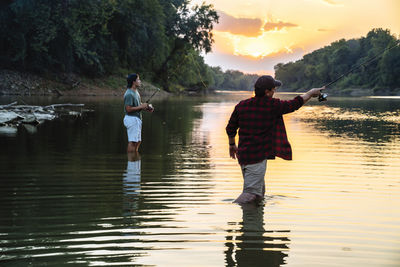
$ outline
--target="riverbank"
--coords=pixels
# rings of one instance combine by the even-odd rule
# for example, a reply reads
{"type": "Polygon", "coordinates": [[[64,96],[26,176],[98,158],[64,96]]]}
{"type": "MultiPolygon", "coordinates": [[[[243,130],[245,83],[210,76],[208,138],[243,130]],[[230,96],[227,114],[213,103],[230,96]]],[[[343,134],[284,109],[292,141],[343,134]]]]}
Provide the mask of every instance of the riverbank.
{"type": "Polygon", "coordinates": [[[391,91],[390,89],[378,88],[373,89],[371,88],[348,88],[342,89],[344,88],[338,89],[337,88],[331,89],[329,88],[325,90],[325,92],[333,96],[352,96],[356,97],[369,96],[400,96],[400,91],[398,90],[391,91]]]}
{"type": "MultiPolygon", "coordinates": [[[[112,75],[101,78],[95,78],[91,79],[72,74],[56,74],[39,76],[35,74],[4,69],[0,71],[0,95],[41,96],[122,96],[125,91],[126,78],[122,75],[112,75]]],[[[356,88],[336,89],[338,88],[328,88],[325,92],[332,96],[400,96],[400,90],[378,89],[356,88]]],[[[142,80],[142,85],[139,90],[142,96],[149,96],[157,89],[154,85],[142,80]]],[[[216,91],[209,89],[205,91],[193,90],[188,90],[182,93],[188,95],[210,94],[216,91]]],[[[172,94],[162,90],[157,94],[157,98],[162,98],[172,94]]],[[[305,90],[298,90],[299,94],[305,90]]],[[[289,89],[287,92],[291,92],[289,89]]]]}
{"type": "MultiPolygon", "coordinates": [[[[324,90],[324,93],[326,93],[330,96],[356,97],[373,96],[400,96],[400,89],[391,90],[387,88],[333,88],[328,88],[324,90]]],[[[287,90],[281,89],[278,92],[297,93],[301,94],[306,92],[307,90],[308,89],[291,90],[285,89],[287,90]]]]}
{"type": "MultiPolygon", "coordinates": [[[[122,96],[125,91],[126,78],[121,75],[113,75],[102,78],[98,78],[90,79],[72,74],[57,74],[40,76],[35,74],[10,70],[0,70],[0,95],[13,95],[36,96],[122,96]]],[[[142,96],[147,96],[152,94],[157,88],[153,85],[147,82],[143,81],[140,89],[139,90],[142,96]]],[[[161,90],[158,94],[158,97],[165,97],[171,94],[161,90]]]]}

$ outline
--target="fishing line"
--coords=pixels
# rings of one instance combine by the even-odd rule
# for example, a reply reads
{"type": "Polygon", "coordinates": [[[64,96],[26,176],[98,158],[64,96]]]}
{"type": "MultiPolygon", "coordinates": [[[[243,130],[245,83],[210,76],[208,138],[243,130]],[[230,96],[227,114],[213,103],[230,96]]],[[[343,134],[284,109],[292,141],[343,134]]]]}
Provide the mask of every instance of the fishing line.
{"type": "MultiPolygon", "coordinates": [[[[157,94],[160,90],[161,89],[157,88],[156,89],[153,93],[148,99],[146,102],[150,108],[151,106],[152,110],[153,108],[152,104],[149,104],[150,100],[154,97],[153,96],[157,94]]],[[[153,116],[150,116],[150,132],[152,132],[152,122],[153,116]]]]}
{"type": "MultiPolygon", "coordinates": [[[[351,68],[351,69],[334,80],[330,82],[323,86],[323,87],[327,87],[331,85],[344,77],[355,70],[375,60],[379,57],[381,56],[387,51],[392,49],[400,44],[400,41],[396,41],[396,44],[383,50],[382,52],[378,54],[364,62],[360,64],[355,67],[351,68]]],[[[323,94],[321,89],[321,93],[318,98],[319,101],[326,101],[328,95],[324,93],[323,94]]]]}

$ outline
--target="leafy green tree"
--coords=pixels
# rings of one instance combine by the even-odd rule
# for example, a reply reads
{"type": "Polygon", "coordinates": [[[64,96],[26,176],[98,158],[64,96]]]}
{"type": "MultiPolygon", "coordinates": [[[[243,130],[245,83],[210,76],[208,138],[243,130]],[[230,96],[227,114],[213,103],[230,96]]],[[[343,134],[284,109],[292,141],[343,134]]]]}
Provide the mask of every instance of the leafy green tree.
{"type": "Polygon", "coordinates": [[[113,13],[114,1],[101,0],[97,1],[59,0],[15,0],[7,6],[3,6],[0,13],[3,26],[1,32],[3,41],[1,45],[5,53],[4,62],[9,63],[16,68],[32,70],[41,72],[46,70],[50,71],[82,72],[88,74],[104,74],[104,58],[108,55],[106,49],[108,32],[107,23],[113,13]]]}
{"type": "Polygon", "coordinates": [[[210,85],[211,87],[216,89],[220,89],[222,84],[224,80],[224,74],[221,68],[219,67],[209,67],[209,73],[210,73],[212,77],[212,81],[210,85]]]}
{"type": "Polygon", "coordinates": [[[167,57],[168,49],[168,43],[165,26],[165,16],[162,5],[156,0],[119,0],[114,14],[109,23],[109,31],[111,32],[112,38],[116,46],[117,61],[120,68],[129,69],[133,69],[137,72],[141,73],[148,79],[152,80],[154,70],[160,67],[163,58],[167,57]]]}
{"type": "Polygon", "coordinates": [[[389,88],[393,91],[400,87],[399,74],[399,47],[394,47],[399,41],[395,36],[391,35],[389,30],[377,29],[373,29],[366,36],[359,39],[344,40],[344,39],[331,43],[330,45],[312,52],[304,56],[301,60],[284,64],[280,63],[275,66],[275,76],[279,79],[283,81],[284,89],[291,90],[298,90],[313,87],[319,87],[332,81],[351,70],[354,70],[331,87],[344,89],[353,87],[360,88],[389,88]],[[389,47],[393,47],[393,49],[387,50],[389,47]],[[381,56],[382,51],[386,52],[381,56]],[[375,56],[376,60],[371,61],[375,56]]]}
{"type": "Polygon", "coordinates": [[[169,90],[171,84],[177,88],[193,87],[198,85],[200,80],[202,84],[209,85],[213,77],[200,55],[201,52],[210,53],[213,40],[212,32],[213,24],[218,21],[218,15],[211,5],[201,4],[190,9],[189,0],[89,0],[85,1],[75,0],[16,0],[12,1],[2,1],[0,5],[0,46],[2,53],[0,57],[2,67],[41,72],[57,72],[76,73],[91,76],[106,75],[128,69],[142,74],[145,79],[159,83],[169,90]]]}
{"type": "Polygon", "coordinates": [[[202,4],[201,6],[196,5],[192,8],[189,8],[189,1],[175,1],[175,5],[171,3],[176,12],[169,22],[170,29],[169,33],[170,45],[170,50],[169,54],[157,72],[157,77],[165,89],[169,91],[169,80],[170,70],[176,68],[180,61],[175,59],[181,57],[188,52],[192,48],[199,52],[203,51],[207,53],[211,51],[211,46],[213,41],[212,36],[213,23],[218,22],[218,15],[211,5],[202,4]]]}
{"type": "Polygon", "coordinates": [[[25,69],[34,69],[38,70],[45,65],[53,65],[57,60],[54,56],[49,53],[51,43],[57,36],[59,24],[56,18],[60,13],[60,6],[51,1],[41,0],[35,1],[29,0],[21,1],[10,2],[8,6],[2,6],[0,14],[1,22],[1,33],[2,65],[9,65],[25,69]]]}
{"type": "Polygon", "coordinates": [[[64,6],[64,21],[68,36],[71,43],[72,54],[76,62],[74,70],[93,75],[105,73],[106,59],[110,54],[106,50],[109,40],[108,36],[110,35],[108,28],[108,23],[114,12],[115,6],[115,1],[104,0],[92,1],[81,1],[77,0],[73,1],[70,0],[66,6],[64,6]]]}
{"type": "Polygon", "coordinates": [[[389,88],[393,91],[395,89],[400,90],[400,47],[398,46],[388,51],[386,51],[383,56],[380,62],[380,71],[378,76],[380,77],[380,84],[389,88]]]}
{"type": "Polygon", "coordinates": [[[225,90],[253,90],[255,81],[259,78],[259,75],[253,74],[244,74],[243,72],[232,70],[228,70],[223,72],[220,67],[210,67],[209,70],[214,82],[210,84],[210,87],[214,89],[225,90]]]}

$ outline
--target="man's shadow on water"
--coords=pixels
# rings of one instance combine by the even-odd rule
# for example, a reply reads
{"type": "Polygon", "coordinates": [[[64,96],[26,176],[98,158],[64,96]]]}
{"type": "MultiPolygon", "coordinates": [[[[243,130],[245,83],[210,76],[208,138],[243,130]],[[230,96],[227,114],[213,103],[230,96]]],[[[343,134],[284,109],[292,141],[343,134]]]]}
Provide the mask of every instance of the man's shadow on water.
{"type": "Polygon", "coordinates": [[[233,266],[252,267],[263,266],[270,267],[281,266],[285,264],[285,257],[287,257],[288,244],[291,240],[287,237],[289,230],[277,231],[269,231],[264,229],[264,205],[248,204],[242,204],[241,206],[243,214],[242,219],[242,222],[236,223],[242,227],[238,230],[227,230],[228,234],[226,237],[226,244],[225,258],[226,266],[233,266]]]}

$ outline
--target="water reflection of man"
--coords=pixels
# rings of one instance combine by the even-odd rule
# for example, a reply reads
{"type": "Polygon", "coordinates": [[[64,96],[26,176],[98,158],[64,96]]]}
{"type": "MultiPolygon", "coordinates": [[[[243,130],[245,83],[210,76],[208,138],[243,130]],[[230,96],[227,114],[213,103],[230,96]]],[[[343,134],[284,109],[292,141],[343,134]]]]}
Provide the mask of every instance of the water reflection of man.
{"type": "MultiPolygon", "coordinates": [[[[264,206],[255,205],[254,203],[240,205],[243,213],[242,220],[242,228],[238,231],[230,231],[230,235],[228,235],[226,245],[228,248],[225,252],[226,267],[239,266],[245,267],[250,266],[260,266],[277,267],[283,265],[287,256],[288,255],[282,251],[288,250],[288,246],[289,238],[286,236],[276,236],[275,232],[272,237],[264,234],[272,232],[264,230],[264,206]]],[[[279,231],[278,233],[284,234],[289,231],[279,231]]]]}
{"type": "Polygon", "coordinates": [[[123,181],[124,203],[124,211],[130,215],[136,210],[138,201],[138,197],[140,193],[141,173],[141,163],[140,154],[136,151],[127,153],[128,159],[126,171],[124,174],[123,181]]]}
{"type": "Polygon", "coordinates": [[[255,97],[244,100],[237,104],[226,127],[226,131],[229,139],[229,151],[230,155],[233,159],[237,158],[242,170],[242,174],[244,179],[243,192],[234,202],[241,203],[259,202],[264,199],[265,189],[264,175],[265,177],[267,159],[273,159],[277,156],[287,160],[292,160],[292,150],[287,138],[285,127],[282,115],[293,112],[298,109],[305,103],[313,97],[319,96],[324,88],[315,88],[310,90],[304,94],[296,97],[292,100],[284,101],[273,97],[277,87],[281,86],[281,82],[268,75],[264,75],[259,78],[254,85],[255,89],[255,97]],[[237,148],[235,142],[235,137],[239,128],[239,143],[237,148]]]}

